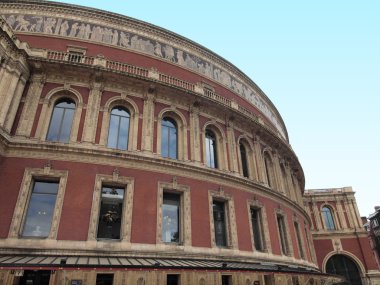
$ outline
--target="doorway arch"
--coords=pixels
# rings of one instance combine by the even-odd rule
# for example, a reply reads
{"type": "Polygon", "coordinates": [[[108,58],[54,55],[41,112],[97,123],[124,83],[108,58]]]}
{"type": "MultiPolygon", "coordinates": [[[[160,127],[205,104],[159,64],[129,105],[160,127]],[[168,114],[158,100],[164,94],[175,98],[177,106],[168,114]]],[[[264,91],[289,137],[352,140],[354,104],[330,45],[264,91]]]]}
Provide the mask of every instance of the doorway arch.
{"type": "Polygon", "coordinates": [[[363,285],[361,278],[360,270],[356,263],[350,258],[344,255],[340,254],[335,254],[330,257],[327,261],[325,266],[326,268],[326,273],[344,276],[348,280],[341,285],[363,285]]]}

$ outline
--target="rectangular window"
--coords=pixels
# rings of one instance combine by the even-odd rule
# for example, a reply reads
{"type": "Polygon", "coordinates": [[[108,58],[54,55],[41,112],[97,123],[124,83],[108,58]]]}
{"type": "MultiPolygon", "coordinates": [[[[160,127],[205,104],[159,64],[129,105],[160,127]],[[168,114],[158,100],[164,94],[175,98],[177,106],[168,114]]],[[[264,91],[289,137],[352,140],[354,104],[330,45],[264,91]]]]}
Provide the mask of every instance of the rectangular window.
{"type": "Polygon", "coordinates": [[[230,275],[222,275],[222,285],[232,285],[232,276],[230,275]]]}
{"type": "Polygon", "coordinates": [[[303,246],[302,242],[299,228],[299,224],[296,222],[294,222],[294,226],[295,228],[297,241],[300,255],[300,256],[303,260],[305,258],[303,246]]]}
{"type": "Polygon", "coordinates": [[[162,238],[163,242],[170,243],[179,243],[180,239],[180,211],[181,197],[179,194],[169,193],[163,193],[162,220],[162,238]]]}
{"type": "Polygon", "coordinates": [[[287,255],[289,254],[288,249],[286,234],[286,231],[284,217],[280,215],[277,215],[278,230],[279,232],[280,242],[282,254],[287,255]]]}
{"type": "Polygon", "coordinates": [[[101,192],[101,201],[97,234],[97,238],[102,239],[120,239],[121,226],[122,214],[123,210],[124,192],[124,188],[108,187],[103,186],[101,192]]]}
{"type": "Polygon", "coordinates": [[[114,275],[112,274],[97,274],[96,279],[96,284],[99,285],[113,285],[113,281],[114,275]]]}
{"type": "Polygon", "coordinates": [[[59,183],[57,182],[51,182],[35,181],[33,187],[26,216],[22,234],[23,237],[39,237],[44,238],[48,237],[51,229],[52,219],[55,207],[59,183]]]}
{"type": "Polygon", "coordinates": [[[262,222],[260,209],[255,208],[251,208],[250,210],[251,214],[251,219],[253,235],[254,241],[255,249],[259,251],[263,251],[264,250],[263,241],[262,222]]]}
{"type": "Polygon", "coordinates": [[[176,274],[168,274],[167,277],[167,285],[180,285],[180,275],[176,274]]]}
{"type": "Polygon", "coordinates": [[[226,224],[225,206],[225,202],[215,201],[213,201],[213,216],[214,222],[215,240],[215,244],[218,246],[223,247],[227,246],[226,224]]]}

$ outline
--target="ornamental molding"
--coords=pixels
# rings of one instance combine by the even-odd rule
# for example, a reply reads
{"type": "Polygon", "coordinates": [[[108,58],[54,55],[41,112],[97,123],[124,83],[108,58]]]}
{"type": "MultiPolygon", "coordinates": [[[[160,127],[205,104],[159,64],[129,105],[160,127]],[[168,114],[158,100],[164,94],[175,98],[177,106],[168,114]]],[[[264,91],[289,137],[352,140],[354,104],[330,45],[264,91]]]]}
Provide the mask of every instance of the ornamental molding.
{"type": "Polygon", "coordinates": [[[282,137],[287,138],[287,133],[281,117],[273,104],[254,82],[235,67],[212,52],[180,36],[152,25],[126,17],[109,13],[84,8],[37,2],[32,4],[16,2],[18,4],[4,3],[0,5],[3,17],[14,32],[19,33],[46,35],[57,37],[70,38],[85,41],[94,42],[139,53],[174,64],[202,75],[226,87],[248,101],[262,112],[278,130],[282,137]]]}

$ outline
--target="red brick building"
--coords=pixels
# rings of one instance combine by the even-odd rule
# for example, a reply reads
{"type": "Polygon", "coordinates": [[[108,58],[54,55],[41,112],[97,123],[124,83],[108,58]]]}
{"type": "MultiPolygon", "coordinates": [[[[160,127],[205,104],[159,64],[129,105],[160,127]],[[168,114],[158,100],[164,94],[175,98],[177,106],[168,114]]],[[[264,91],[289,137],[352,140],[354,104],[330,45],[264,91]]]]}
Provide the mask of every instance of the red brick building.
{"type": "Polygon", "coordinates": [[[344,275],[352,284],[380,284],[380,276],[379,265],[376,259],[375,253],[372,249],[369,240],[356,204],[354,193],[351,187],[345,187],[343,188],[308,190],[305,191],[304,196],[305,209],[309,213],[312,223],[312,234],[319,268],[325,273],[344,275]]]}
{"type": "Polygon", "coordinates": [[[254,82],[229,62],[194,42],[161,28],[120,15],[83,7],[43,1],[1,1],[0,41],[0,284],[84,284],[223,284],[327,284],[339,280],[336,276],[320,272],[310,232],[312,221],[303,207],[304,176],[301,165],[290,146],[284,122],[273,104],[254,82]]]}

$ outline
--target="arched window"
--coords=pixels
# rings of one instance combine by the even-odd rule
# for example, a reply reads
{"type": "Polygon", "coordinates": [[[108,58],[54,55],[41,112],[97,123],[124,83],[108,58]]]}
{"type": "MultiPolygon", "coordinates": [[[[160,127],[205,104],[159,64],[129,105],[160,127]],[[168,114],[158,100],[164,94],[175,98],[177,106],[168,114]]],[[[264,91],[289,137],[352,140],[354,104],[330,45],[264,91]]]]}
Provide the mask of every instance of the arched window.
{"type": "Polygon", "coordinates": [[[206,129],[205,139],[206,147],[206,160],[207,166],[208,166],[212,168],[218,168],[217,155],[217,149],[216,138],[215,133],[208,129],[206,129]]]}
{"type": "Polygon", "coordinates": [[[166,117],[162,119],[161,126],[161,153],[163,157],[177,159],[178,155],[178,151],[177,150],[178,146],[177,141],[178,141],[177,134],[177,126],[176,122],[172,119],[168,117],[166,117]]]}
{"type": "Polygon", "coordinates": [[[325,225],[327,230],[334,230],[336,229],[335,226],[332,211],[329,207],[325,206],[322,209],[322,215],[325,222],[325,225]]]}
{"type": "Polygon", "coordinates": [[[249,176],[248,162],[247,158],[247,154],[245,146],[241,143],[240,144],[240,150],[241,164],[243,176],[248,178],[249,176]]]}
{"type": "Polygon", "coordinates": [[[339,254],[335,255],[334,255],[327,261],[326,266],[326,273],[344,276],[348,282],[342,283],[339,284],[348,285],[360,285],[362,284],[361,279],[360,272],[357,265],[349,258],[343,255],[339,254]]]}
{"type": "Polygon", "coordinates": [[[65,143],[69,142],[74,115],[76,106],[73,100],[68,99],[64,99],[59,101],[54,107],[49,127],[46,139],[50,141],[64,142],[65,143]]]}
{"type": "Polygon", "coordinates": [[[112,109],[110,119],[108,135],[108,144],[107,142],[108,147],[123,150],[127,150],[128,148],[129,124],[130,126],[130,113],[124,108],[119,106],[112,109]]]}
{"type": "Polygon", "coordinates": [[[273,188],[274,185],[273,180],[274,179],[273,174],[273,166],[272,161],[270,157],[266,151],[264,154],[264,162],[266,174],[267,180],[268,185],[273,188]]]}

